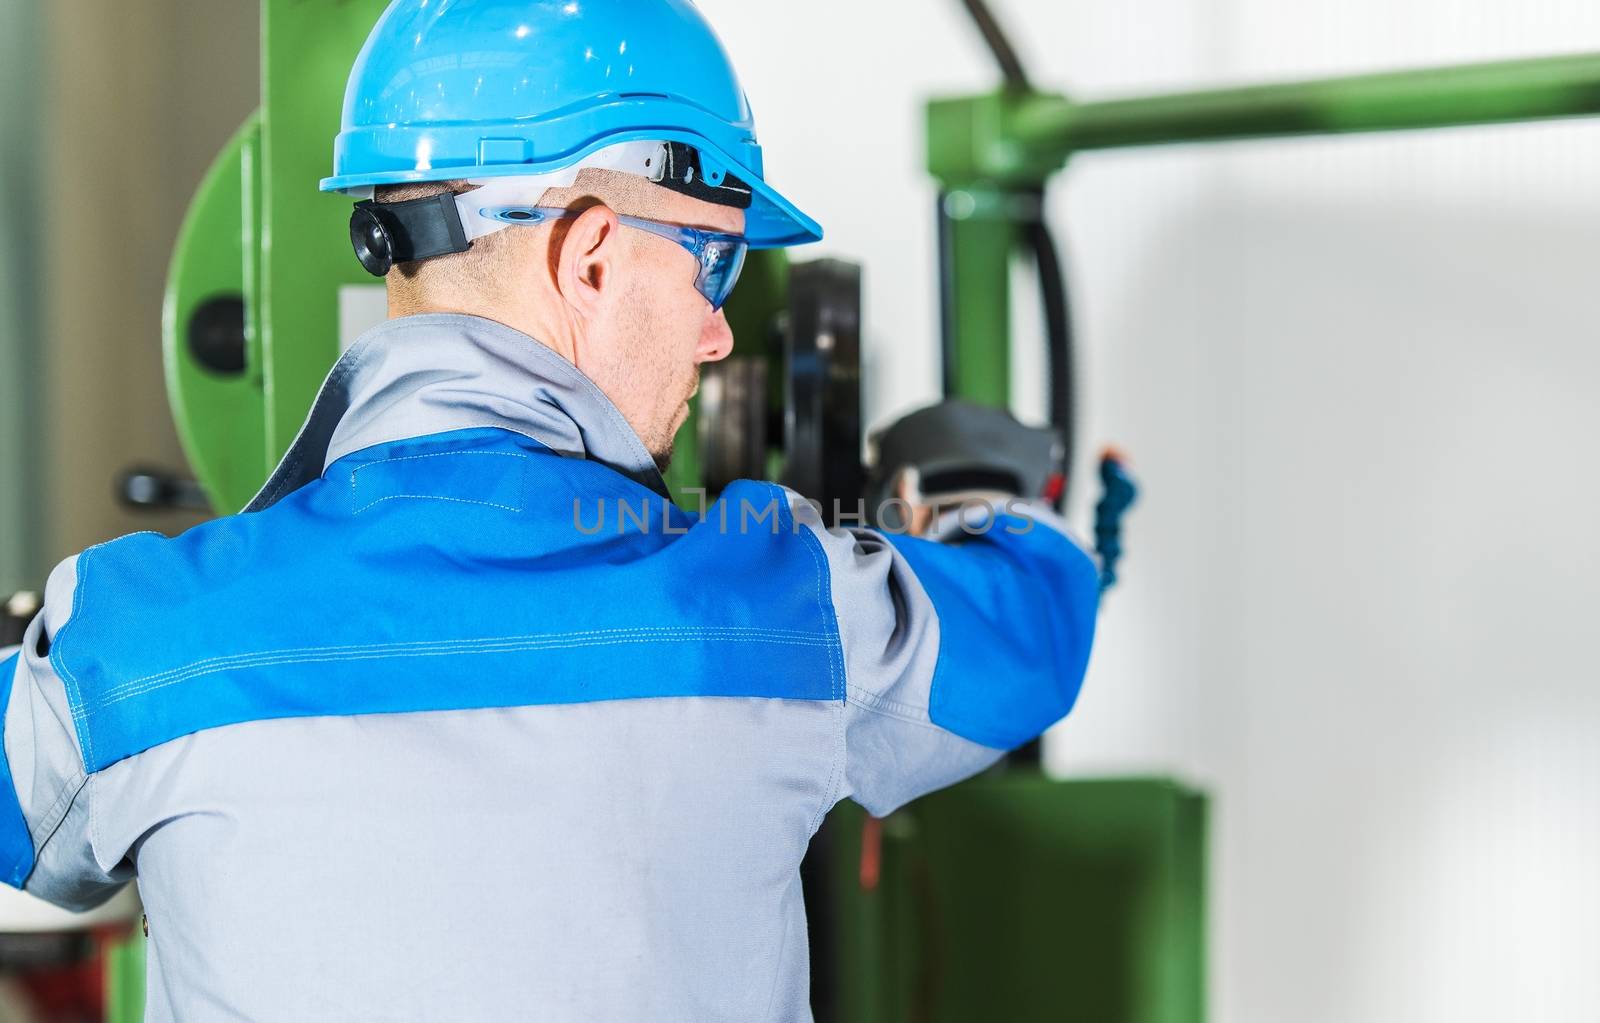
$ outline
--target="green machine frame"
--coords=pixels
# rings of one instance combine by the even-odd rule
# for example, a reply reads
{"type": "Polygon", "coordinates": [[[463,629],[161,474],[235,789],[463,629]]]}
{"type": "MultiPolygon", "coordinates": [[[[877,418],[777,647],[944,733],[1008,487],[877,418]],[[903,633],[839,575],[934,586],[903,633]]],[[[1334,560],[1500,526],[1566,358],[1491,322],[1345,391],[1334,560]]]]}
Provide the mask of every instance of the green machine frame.
{"type": "MultiPolygon", "coordinates": [[[[1205,1015],[1205,797],[1178,783],[1158,778],[1060,782],[1014,767],[932,795],[878,823],[846,804],[830,820],[821,840],[832,868],[825,896],[813,902],[819,1022],[1079,1019],[1107,1023],[1199,1023],[1205,1015]]],[[[324,375],[338,355],[341,288],[376,284],[353,260],[347,242],[348,199],[316,192],[338,125],[345,76],[384,0],[262,0],[262,104],[216,160],[191,206],[171,264],[162,328],[173,415],[196,473],[219,513],[242,508],[293,438],[324,375]],[[219,336],[240,355],[222,369],[204,354],[219,336]]],[[[1019,198],[1037,191],[1077,151],[1125,146],[1499,122],[1600,112],[1600,57],[1574,57],[1095,103],[1017,89],[932,103],[928,115],[929,168],[941,186],[954,240],[949,373],[952,393],[997,405],[1009,403],[1009,324],[1009,264],[1019,238],[1019,198]]],[[[780,252],[752,261],[728,311],[737,334],[757,337],[787,305],[788,266],[780,252]]],[[[109,1020],[130,1023],[142,1017],[144,949],[137,933],[110,952],[109,1020]]],[[[670,482],[677,492],[699,483],[693,425],[681,433],[670,482]]]]}
{"type": "Polygon", "coordinates": [[[1019,215],[1028,216],[1030,200],[1075,153],[1127,147],[1373,132],[1528,121],[1600,114],[1600,54],[1586,54],[1080,103],[1057,94],[1019,89],[934,101],[927,111],[927,168],[943,190],[943,213],[950,221],[954,285],[950,330],[953,362],[949,373],[960,396],[995,404],[1008,403],[1009,349],[994,340],[1010,336],[1010,256],[1018,245],[1019,215]]]}

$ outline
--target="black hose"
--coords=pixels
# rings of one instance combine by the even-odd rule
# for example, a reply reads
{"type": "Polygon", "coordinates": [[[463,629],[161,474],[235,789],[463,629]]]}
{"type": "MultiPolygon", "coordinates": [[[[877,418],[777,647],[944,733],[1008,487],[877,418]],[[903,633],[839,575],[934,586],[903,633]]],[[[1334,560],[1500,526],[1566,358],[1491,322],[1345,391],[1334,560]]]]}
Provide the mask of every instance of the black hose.
{"type": "Polygon", "coordinates": [[[938,288],[940,312],[942,367],[941,391],[948,397],[954,393],[957,368],[955,298],[955,266],[951,220],[946,211],[947,193],[940,191],[936,198],[937,252],[939,277],[938,288]]]}
{"type": "MultiPolygon", "coordinates": [[[[1039,275],[1047,342],[1050,422],[1061,434],[1064,447],[1064,464],[1070,474],[1075,447],[1074,344],[1068,293],[1058,248],[1045,217],[1043,187],[1032,194],[1037,212],[1025,228],[1026,244],[1032,249],[1039,275]]],[[[944,385],[946,394],[951,393],[955,369],[954,273],[949,224],[942,193],[939,197],[938,226],[942,344],[944,359],[944,385]]],[[[999,66],[1007,87],[1024,91],[1032,87],[1016,51],[985,0],[961,0],[999,66]]],[[[1067,494],[1065,486],[1059,499],[1064,509],[1067,494]]]]}
{"type": "MultiPolygon", "coordinates": [[[[1063,462],[1070,485],[1075,447],[1075,374],[1074,341],[1066,283],[1058,247],[1044,214],[1044,197],[1042,190],[1038,193],[1039,214],[1026,228],[1027,239],[1036,259],[1044,316],[1048,358],[1049,414],[1051,423],[1060,434],[1063,445],[1063,462]]],[[[1063,486],[1058,504],[1064,510],[1067,487],[1063,486]]]]}
{"type": "Polygon", "coordinates": [[[1007,87],[1016,90],[1027,90],[1031,88],[1027,75],[1015,50],[988,6],[985,0],[961,0],[983,37],[985,42],[999,65],[1007,87]]]}

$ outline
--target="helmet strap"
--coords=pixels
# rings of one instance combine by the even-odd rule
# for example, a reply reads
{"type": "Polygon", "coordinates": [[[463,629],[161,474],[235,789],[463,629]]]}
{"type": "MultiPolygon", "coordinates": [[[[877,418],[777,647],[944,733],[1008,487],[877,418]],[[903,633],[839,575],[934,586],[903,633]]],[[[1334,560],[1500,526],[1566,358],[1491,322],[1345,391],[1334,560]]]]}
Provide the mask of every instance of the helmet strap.
{"type": "Polygon", "coordinates": [[[752,204],[753,192],[749,185],[737,177],[723,170],[706,168],[697,149],[687,143],[669,141],[665,146],[666,171],[657,181],[661,186],[702,201],[747,210],[752,204]]]}

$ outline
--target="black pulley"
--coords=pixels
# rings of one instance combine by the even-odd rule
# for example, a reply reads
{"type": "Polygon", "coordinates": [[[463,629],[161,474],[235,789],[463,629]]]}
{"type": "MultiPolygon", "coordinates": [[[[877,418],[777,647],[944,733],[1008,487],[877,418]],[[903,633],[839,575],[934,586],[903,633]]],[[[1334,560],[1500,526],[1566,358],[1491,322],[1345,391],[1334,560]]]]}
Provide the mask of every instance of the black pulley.
{"type": "Polygon", "coordinates": [[[761,479],[767,476],[767,421],[768,415],[767,362],[764,356],[737,356],[702,366],[696,424],[702,484],[710,495],[715,495],[736,479],[761,479]]]}
{"type": "Polygon", "coordinates": [[[819,503],[830,522],[836,506],[847,515],[855,514],[866,487],[862,456],[860,345],[862,290],[860,266],[840,260],[821,260],[792,266],[789,288],[789,306],[784,332],[785,398],[784,429],[785,468],[783,483],[819,503]]]}
{"type": "Polygon", "coordinates": [[[218,375],[237,375],[246,369],[247,357],[246,308],[243,297],[237,294],[223,294],[209,298],[196,307],[189,320],[186,338],[191,355],[200,366],[218,375]]]}

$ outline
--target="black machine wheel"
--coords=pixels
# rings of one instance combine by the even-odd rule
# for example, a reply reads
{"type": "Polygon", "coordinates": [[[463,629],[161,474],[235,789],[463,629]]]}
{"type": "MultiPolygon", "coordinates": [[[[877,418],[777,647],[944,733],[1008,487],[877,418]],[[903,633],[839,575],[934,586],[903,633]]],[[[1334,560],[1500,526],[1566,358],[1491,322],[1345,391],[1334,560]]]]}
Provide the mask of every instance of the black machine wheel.
{"type": "Polygon", "coordinates": [[[862,438],[860,348],[862,294],[861,267],[841,260],[821,260],[792,266],[789,289],[789,308],[784,330],[785,396],[784,433],[785,461],[784,484],[822,505],[824,517],[832,521],[835,506],[848,515],[854,515],[865,490],[865,471],[861,460],[862,438]]]}
{"type": "Polygon", "coordinates": [[[697,429],[702,484],[709,494],[718,494],[735,480],[742,478],[761,479],[767,471],[768,366],[763,356],[736,356],[703,366],[700,384],[697,429]]]}
{"type": "Polygon", "coordinates": [[[186,338],[191,354],[199,365],[216,374],[230,376],[245,372],[247,356],[246,309],[243,296],[224,293],[208,299],[195,309],[190,318],[186,338]]]}

